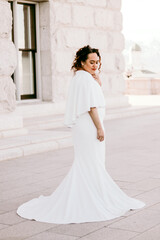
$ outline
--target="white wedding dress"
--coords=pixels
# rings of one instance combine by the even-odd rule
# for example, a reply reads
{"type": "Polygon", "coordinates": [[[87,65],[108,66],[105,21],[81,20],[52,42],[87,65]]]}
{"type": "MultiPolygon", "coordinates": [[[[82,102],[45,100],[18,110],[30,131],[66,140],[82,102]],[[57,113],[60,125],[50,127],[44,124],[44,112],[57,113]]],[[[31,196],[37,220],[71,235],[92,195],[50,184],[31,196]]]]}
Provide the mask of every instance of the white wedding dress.
{"type": "Polygon", "coordinates": [[[105,115],[105,104],[103,94],[100,86],[88,72],[79,69],[76,73],[71,82],[69,92],[65,118],[65,124],[72,128],[74,147],[74,162],[69,172],[62,182],[50,196],[45,196],[41,195],[39,198],[35,198],[23,204],[18,208],[17,213],[22,217],[28,219],[33,219],[42,222],[63,224],[102,221],[109,220],[123,215],[131,209],[139,209],[146,205],[142,202],[128,196],[117,186],[105,169],[105,141],[101,142],[97,139],[97,133],[96,128],[88,112],[91,107],[97,107],[100,120],[103,127],[103,119],[105,115]]]}

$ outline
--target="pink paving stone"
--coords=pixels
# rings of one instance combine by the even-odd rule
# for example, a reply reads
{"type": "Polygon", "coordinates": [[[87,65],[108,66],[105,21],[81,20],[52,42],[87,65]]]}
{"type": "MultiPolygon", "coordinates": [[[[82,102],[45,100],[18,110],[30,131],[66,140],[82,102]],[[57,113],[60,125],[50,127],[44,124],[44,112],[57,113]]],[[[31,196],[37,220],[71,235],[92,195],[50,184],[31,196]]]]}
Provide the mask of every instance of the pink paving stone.
{"type": "Polygon", "coordinates": [[[49,189],[45,189],[44,193],[43,191],[38,192],[40,191],[38,191],[30,194],[25,195],[21,197],[16,198],[7,200],[8,201],[1,201],[0,204],[0,210],[4,211],[3,212],[3,213],[6,212],[10,211],[15,210],[19,207],[18,206],[27,201],[28,201],[33,198],[39,197],[39,196],[44,194],[45,196],[46,191],[49,191],[47,190],[52,191],[49,189]]]}
{"type": "Polygon", "coordinates": [[[76,240],[79,238],[72,236],[68,236],[60,234],[58,234],[51,232],[48,231],[41,233],[32,237],[27,238],[26,240],[76,240]]]}
{"type": "Polygon", "coordinates": [[[160,224],[160,216],[159,212],[149,210],[145,209],[144,211],[141,211],[137,213],[130,216],[110,225],[111,228],[115,228],[122,229],[130,231],[141,232],[143,232],[151,228],[152,227],[157,226],[155,225],[160,224]]]}
{"type": "Polygon", "coordinates": [[[15,211],[12,211],[7,213],[1,214],[0,215],[0,224],[4,224],[11,225],[17,224],[17,223],[25,221],[25,219],[19,218],[15,211]]]}
{"type": "Polygon", "coordinates": [[[159,225],[154,227],[143,233],[138,235],[131,240],[159,240],[160,238],[160,223],[159,225]]]}
{"type": "Polygon", "coordinates": [[[81,240],[103,240],[101,239],[106,240],[104,239],[109,240],[128,240],[137,235],[137,234],[138,233],[129,231],[118,229],[114,229],[106,227],[103,228],[97,231],[87,235],[81,238],[81,240]]]}
{"type": "Polygon", "coordinates": [[[23,187],[16,189],[12,191],[8,191],[10,190],[3,192],[3,196],[2,194],[1,199],[3,201],[10,199],[14,199],[16,195],[17,198],[22,196],[27,195],[31,193],[33,193],[37,191],[37,187],[36,184],[29,184],[31,185],[27,185],[24,189],[23,187]]]}
{"type": "Polygon", "coordinates": [[[130,170],[131,167],[128,164],[128,172],[124,172],[124,168],[122,166],[121,168],[121,172],[120,170],[119,163],[117,163],[117,167],[116,167],[113,169],[109,169],[109,173],[115,180],[116,181],[132,183],[132,182],[135,183],[139,181],[141,181],[149,177],[153,177],[154,175],[154,173],[152,172],[148,172],[144,170],[146,169],[140,170],[138,168],[138,167],[134,169],[130,170]]]}
{"type": "Polygon", "coordinates": [[[135,183],[131,183],[126,186],[127,189],[139,190],[146,191],[152,190],[152,189],[160,187],[160,179],[157,179],[150,178],[146,179],[139,181],[135,183]]]}
{"type": "Polygon", "coordinates": [[[160,203],[156,204],[148,208],[150,210],[160,211],[160,203]]]}
{"type": "Polygon", "coordinates": [[[8,225],[2,224],[0,224],[0,230],[8,227],[8,225]]]}
{"type": "Polygon", "coordinates": [[[144,192],[145,191],[134,189],[126,189],[125,187],[121,187],[122,190],[128,195],[132,197],[135,197],[136,199],[136,196],[144,192]]]}
{"type": "Polygon", "coordinates": [[[149,207],[158,203],[160,203],[160,188],[156,188],[150,191],[145,192],[141,194],[140,194],[137,196],[139,200],[145,201],[146,205],[146,207],[149,207]]]}
{"type": "Polygon", "coordinates": [[[11,226],[10,226],[1,230],[0,233],[0,240],[12,239],[13,237],[17,240],[26,238],[42,232],[47,230],[55,226],[53,225],[55,224],[49,224],[32,221],[26,221],[28,222],[24,222],[11,226]]]}
{"type": "Polygon", "coordinates": [[[77,236],[81,237],[90,233],[94,231],[96,231],[102,228],[120,220],[121,219],[123,219],[123,217],[120,217],[112,220],[99,222],[97,222],[87,223],[63,225],[59,225],[59,226],[54,228],[50,230],[49,231],[61,234],[76,236],[77,236]]]}

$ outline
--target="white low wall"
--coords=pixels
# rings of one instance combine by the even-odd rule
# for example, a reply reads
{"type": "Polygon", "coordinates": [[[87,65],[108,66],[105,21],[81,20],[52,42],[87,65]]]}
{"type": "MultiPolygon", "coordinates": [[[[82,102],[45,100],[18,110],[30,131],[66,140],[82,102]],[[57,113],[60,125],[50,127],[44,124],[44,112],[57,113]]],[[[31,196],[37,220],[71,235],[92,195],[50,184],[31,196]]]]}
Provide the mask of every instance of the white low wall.
{"type": "Polygon", "coordinates": [[[132,79],[126,79],[126,94],[141,95],[145,95],[160,94],[160,79],[155,78],[136,78],[132,79]]]}

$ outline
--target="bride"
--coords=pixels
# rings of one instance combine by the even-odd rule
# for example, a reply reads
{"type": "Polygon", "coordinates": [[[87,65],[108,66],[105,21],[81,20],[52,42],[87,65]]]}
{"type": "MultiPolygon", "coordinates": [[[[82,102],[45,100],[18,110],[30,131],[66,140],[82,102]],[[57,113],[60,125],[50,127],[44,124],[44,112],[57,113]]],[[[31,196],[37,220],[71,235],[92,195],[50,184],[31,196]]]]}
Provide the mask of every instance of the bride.
{"type": "Polygon", "coordinates": [[[62,182],[50,196],[44,196],[42,195],[23,204],[18,208],[17,213],[21,217],[42,222],[62,224],[101,221],[113,219],[121,216],[131,209],[138,209],[144,207],[144,203],[136,199],[130,197],[125,194],[112,179],[105,169],[105,135],[103,121],[105,114],[105,103],[103,94],[101,88],[101,82],[97,72],[101,66],[101,58],[98,49],[92,48],[89,46],[85,46],[77,51],[72,68],[75,74],[71,81],[69,91],[65,119],[65,125],[72,128],[72,132],[74,145],[74,162],[69,172],[62,182]]]}

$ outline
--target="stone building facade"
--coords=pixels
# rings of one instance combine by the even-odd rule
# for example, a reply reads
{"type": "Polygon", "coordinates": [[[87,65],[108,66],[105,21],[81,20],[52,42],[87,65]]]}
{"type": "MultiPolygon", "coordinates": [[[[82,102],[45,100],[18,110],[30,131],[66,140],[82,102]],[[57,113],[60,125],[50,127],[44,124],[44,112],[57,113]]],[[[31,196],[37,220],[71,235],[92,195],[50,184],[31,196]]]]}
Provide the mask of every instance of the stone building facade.
{"type": "Polygon", "coordinates": [[[17,114],[29,117],[29,113],[34,116],[34,110],[38,105],[40,110],[35,111],[37,115],[63,113],[65,108],[65,104],[69,82],[72,75],[70,68],[76,51],[81,47],[88,44],[99,49],[102,56],[102,67],[101,76],[103,84],[103,89],[106,101],[107,108],[120,107],[128,105],[127,97],[124,96],[125,88],[125,82],[122,74],[124,70],[124,61],[122,51],[124,48],[124,38],[121,32],[122,28],[121,0],[54,0],[44,1],[40,0],[16,1],[12,1],[0,0],[0,77],[0,114],[4,116],[12,111],[16,120],[17,114]],[[28,116],[26,112],[27,106],[29,106],[28,116]],[[48,112],[44,110],[49,106],[48,112]]]}

